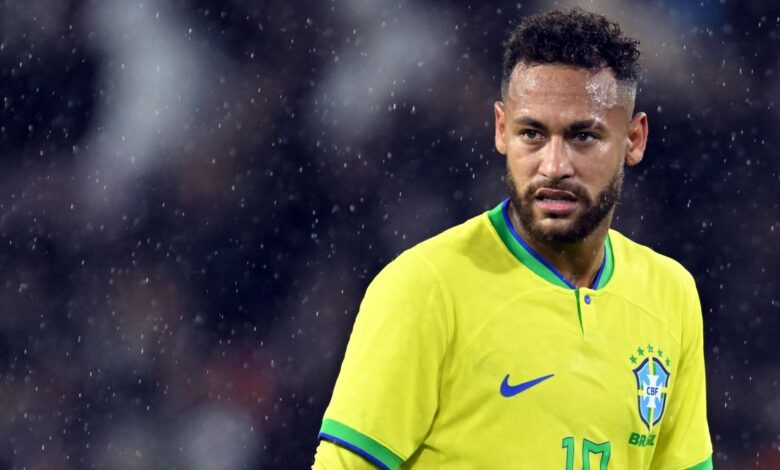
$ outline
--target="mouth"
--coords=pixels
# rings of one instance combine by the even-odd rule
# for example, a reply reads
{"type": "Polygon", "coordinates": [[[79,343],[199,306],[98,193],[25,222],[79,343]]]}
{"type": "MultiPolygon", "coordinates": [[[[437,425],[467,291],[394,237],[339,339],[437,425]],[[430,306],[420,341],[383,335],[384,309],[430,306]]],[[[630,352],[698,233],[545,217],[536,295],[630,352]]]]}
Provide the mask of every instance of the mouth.
{"type": "Polygon", "coordinates": [[[545,188],[541,188],[534,193],[534,199],[536,207],[544,213],[557,216],[566,215],[572,212],[576,209],[578,202],[578,198],[572,193],[568,191],[545,188]]]}

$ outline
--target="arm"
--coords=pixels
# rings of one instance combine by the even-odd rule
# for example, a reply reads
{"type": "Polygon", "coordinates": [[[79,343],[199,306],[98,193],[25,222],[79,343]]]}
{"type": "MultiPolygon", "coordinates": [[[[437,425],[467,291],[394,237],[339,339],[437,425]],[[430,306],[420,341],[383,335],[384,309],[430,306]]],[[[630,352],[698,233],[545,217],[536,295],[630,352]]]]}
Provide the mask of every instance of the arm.
{"type": "Polygon", "coordinates": [[[377,466],[353,452],[323,439],[319,444],[315,457],[315,461],[312,470],[377,470],[377,466]]]}
{"type": "Polygon", "coordinates": [[[396,469],[415,452],[428,432],[437,409],[445,353],[449,341],[447,300],[432,269],[417,253],[404,253],[384,269],[371,284],[361,305],[334,390],[320,430],[320,438],[373,462],[380,468],[396,469]]]}
{"type": "Polygon", "coordinates": [[[670,398],[668,412],[658,440],[658,445],[651,464],[651,470],[682,470],[686,469],[705,470],[712,470],[712,448],[706,414],[706,386],[703,347],[703,328],[701,306],[693,279],[688,275],[686,279],[686,310],[683,314],[682,323],[682,339],[681,356],[675,384],[670,398]]]}

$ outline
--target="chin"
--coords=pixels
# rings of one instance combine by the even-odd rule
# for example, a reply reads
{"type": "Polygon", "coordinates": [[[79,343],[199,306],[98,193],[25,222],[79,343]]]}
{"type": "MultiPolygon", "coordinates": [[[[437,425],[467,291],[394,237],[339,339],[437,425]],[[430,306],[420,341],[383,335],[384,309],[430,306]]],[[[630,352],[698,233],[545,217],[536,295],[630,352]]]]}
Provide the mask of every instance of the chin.
{"type": "Polygon", "coordinates": [[[542,241],[558,244],[570,244],[579,242],[585,239],[574,228],[574,221],[561,218],[553,220],[547,220],[533,224],[531,232],[532,237],[538,238],[542,241]]]}
{"type": "Polygon", "coordinates": [[[578,219],[570,215],[565,216],[548,216],[541,220],[538,220],[533,224],[536,229],[544,233],[562,233],[573,232],[578,219]]]}

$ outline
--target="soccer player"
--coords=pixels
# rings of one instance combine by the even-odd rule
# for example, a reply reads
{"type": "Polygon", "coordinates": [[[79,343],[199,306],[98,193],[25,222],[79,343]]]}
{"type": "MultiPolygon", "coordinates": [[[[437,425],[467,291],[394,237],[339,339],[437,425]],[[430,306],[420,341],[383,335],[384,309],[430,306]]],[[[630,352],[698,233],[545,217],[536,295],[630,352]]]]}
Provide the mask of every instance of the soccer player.
{"type": "Polygon", "coordinates": [[[625,169],[642,160],[648,134],[648,116],[633,111],[639,73],[637,41],[623,35],[618,25],[600,16],[575,9],[526,18],[516,26],[505,46],[501,100],[494,105],[496,150],[507,158],[509,198],[491,210],[406,251],[384,269],[371,284],[362,303],[322,427],[314,469],[616,469],[712,469],[712,450],[706,415],[701,309],[693,277],[679,264],[609,229],[625,169]]]}

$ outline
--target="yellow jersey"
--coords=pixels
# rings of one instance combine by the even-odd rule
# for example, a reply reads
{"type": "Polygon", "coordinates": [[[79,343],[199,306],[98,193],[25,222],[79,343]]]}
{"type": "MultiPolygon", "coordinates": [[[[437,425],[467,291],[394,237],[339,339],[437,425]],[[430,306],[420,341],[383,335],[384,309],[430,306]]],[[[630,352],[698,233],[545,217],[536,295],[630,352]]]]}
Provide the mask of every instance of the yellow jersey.
{"type": "Polygon", "coordinates": [[[681,265],[610,230],[605,243],[605,256],[592,288],[576,288],[524,242],[511,225],[505,201],[496,208],[409,249],[392,262],[372,282],[361,305],[336,385],[322,424],[315,468],[338,468],[346,453],[382,469],[654,469],[712,469],[712,449],[706,414],[701,310],[694,280],[681,265]]]}

